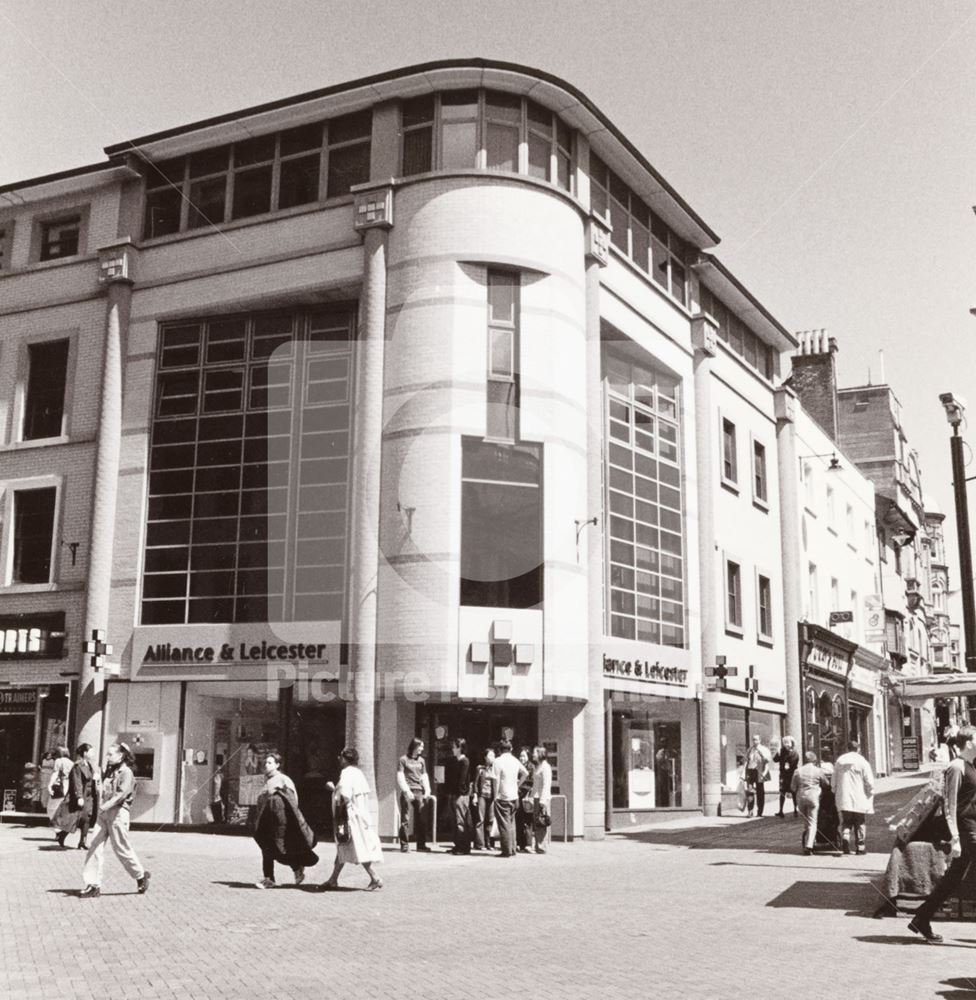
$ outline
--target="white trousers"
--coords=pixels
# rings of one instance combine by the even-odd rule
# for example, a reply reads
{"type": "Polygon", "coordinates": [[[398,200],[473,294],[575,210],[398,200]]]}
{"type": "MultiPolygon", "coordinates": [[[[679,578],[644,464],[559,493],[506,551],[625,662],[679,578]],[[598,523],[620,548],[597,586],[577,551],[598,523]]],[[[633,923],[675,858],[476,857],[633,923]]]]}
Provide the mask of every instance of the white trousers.
{"type": "Polygon", "coordinates": [[[85,885],[101,886],[103,868],[105,843],[109,840],[116,855],[126,872],[134,879],[141,878],[144,873],[144,869],[131,846],[129,839],[129,809],[120,807],[108,813],[99,813],[94,837],[89,845],[84,864],[83,877],[85,885]]]}

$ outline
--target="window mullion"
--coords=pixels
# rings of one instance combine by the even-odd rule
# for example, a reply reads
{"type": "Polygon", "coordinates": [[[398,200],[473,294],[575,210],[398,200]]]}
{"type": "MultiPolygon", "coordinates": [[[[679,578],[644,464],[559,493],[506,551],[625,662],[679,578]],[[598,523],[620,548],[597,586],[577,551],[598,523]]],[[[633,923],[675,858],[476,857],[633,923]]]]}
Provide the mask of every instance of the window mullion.
{"type": "Polygon", "coordinates": [[[323,128],[320,161],[318,195],[318,202],[326,201],[328,197],[329,142],[328,143],[329,130],[329,123],[326,123],[323,128]]]}
{"type": "Polygon", "coordinates": [[[272,180],[270,196],[270,211],[277,211],[279,207],[280,185],[281,151],[281,137],[280,133],[276,136],[274,158],[272,164],[272,180]]]}

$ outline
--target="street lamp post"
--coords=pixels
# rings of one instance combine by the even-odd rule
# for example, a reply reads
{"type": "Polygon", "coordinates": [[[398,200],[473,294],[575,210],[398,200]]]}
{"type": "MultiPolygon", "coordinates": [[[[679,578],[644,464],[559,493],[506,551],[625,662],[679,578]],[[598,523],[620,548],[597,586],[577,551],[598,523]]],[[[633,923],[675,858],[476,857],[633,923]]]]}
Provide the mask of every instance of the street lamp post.
{"type": "Polygon", "coordinates": [[[953,483],[956,514],[963,612],[964,640],[965,647],[964,662],[967,671],[976,671],[976,605],[973,588],[973,568],[963,445],[960,427],[964,418],[965,404],[961,398],[947,391],[939,396],[946,413],[947,419],[952,428],[952,436],[950,440],[953,483]]]}

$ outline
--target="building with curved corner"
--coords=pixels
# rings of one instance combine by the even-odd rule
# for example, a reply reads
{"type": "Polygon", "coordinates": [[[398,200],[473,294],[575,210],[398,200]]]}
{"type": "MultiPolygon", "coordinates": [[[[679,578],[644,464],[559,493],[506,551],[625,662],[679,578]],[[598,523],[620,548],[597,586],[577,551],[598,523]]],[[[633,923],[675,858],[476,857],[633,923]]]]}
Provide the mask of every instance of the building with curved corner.
{"type": "Polygon", "coordinates": [[[443,828],[452,739],[464,736],[474,757],[500,739],[545,747],[554,766],[556,836],[595,836],[668,810],[717,810],[753,730],[775,745],[801,707],[794,631],[782,580],[779,362],[797,342],[711,252],[718,237],[602,112],[570,84],[528,67],[477,59],[426,63],[110,145],[105,164],[0,187],[0,334],[11,357],[3,399],[37,399],[36,343],[63,343],[63,425],[37,442],[24,436],[23,402],[7,410],[0,473],[15,507],[2,542],[9,550],[0,614],[65,615],[63,642],[44,664],[0,664],[9,686],[60,684],[71,739],[127,739],[137,752],[140,789],[133,818],[163,824],[243,823],[261,785],[260,753],[279,746],[311,821],[330,826],[325,784],[342,744],[355,743],[378,797],[381,832],[392,836],[396,821],[396,761],[413,735],[424,738],[443,828]],[[32,490],[59,476],[55,509],[31,527],[19,512],[21,462],[32,490]],[[11,557],[47,542],[50,558],[33,589],[10,575],[11,557]],[[738,672],[722,683],[702,674],[720,656],[738,672]]]}

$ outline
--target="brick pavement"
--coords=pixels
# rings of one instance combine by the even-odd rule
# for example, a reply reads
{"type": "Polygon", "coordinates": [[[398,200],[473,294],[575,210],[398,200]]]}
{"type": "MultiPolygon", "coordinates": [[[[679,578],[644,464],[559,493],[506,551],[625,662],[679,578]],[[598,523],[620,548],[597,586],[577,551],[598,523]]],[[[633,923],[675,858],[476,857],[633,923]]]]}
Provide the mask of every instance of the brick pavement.
{"type": "MultiPolygon", "coordinates": [[[[505,996],[550,1000],[565,998],[819,998],[833,997],[908,1000],[931,997],[976,1000],[976,930],[968,924],[944,924],[946,946],[930,948],[906,932],[906,918],[871,919],[878,897],[868,880],[884,869],[886,853],[874,819],[873,853],[863,857],[799,855],[799,822],[769,818],[682,829],[656,828],[589,844],[555,845],[549,855],[517,857],[387,854],[382,870],[387,888],[369,894],[362,870],[346,868],[344,893],[324,894],[291,887],[261,892],[251,886],[260,873],[259,852],[248,839],[190,834],[135,832],[134,844],[154,876],[150,893],[140,898],[112,856],[106,859],[105,895],[98,901],[78,900],[81,853],[60,850],[45,829],[0,826],[0,997],[21,1000],[259,998],[435,998],[445,1000],[505,996]]],[[[320,865],[308,873],[314,885],[328,876],[333,848],[323,845],[320,865]]],[[[887,805],[911,789],[887,795],[887,805]]]]}

